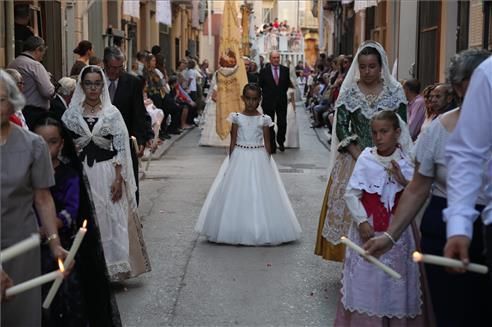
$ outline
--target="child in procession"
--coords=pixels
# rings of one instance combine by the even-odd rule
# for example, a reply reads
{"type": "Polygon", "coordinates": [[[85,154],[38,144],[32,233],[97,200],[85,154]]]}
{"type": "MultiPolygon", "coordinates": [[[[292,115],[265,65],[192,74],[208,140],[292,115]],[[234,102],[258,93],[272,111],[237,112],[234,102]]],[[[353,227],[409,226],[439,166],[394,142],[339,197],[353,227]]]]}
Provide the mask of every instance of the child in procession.
{"type": "MultiPolygon", "coordinates": [[[[396,280],[349,248],[346,249],[342,280],[341,298],[336,315],[335,326],[421,326],[421,296],[418,265],[412,262],[411,255],[416,247],[411,229],[407,229],[389,252],[380,257],[381,261],[399,273],[402,277],[396,280]]],[[[348,183],[344,197],[353,219],[353,223],[350,228],[348,238],[360,246],[374,235],[384,235],[391,238],[386,232],[400,196],[414,173],[410,158],[401,148],[398,141],[403,129],[399,126],[404,124],[394,111],[379,111],[371,120],[372,137],[375,147],[365,148],[358,158],[354,170],[348,183]]]]}
{"type": "MultiPolygon", "coordinates": [[[[43,311],[42,322],[42,327],[55,326],[87,326],[101,323],[107,326],[121,326],[121,322],[118,309],[109,282],[109,276],[107,271],[98,227],[94,222],[93,205],[88,194],[86,184],[82,175],[82,166],[77,157],[73,142],[64,129],[62,123],[56,119],[46,116],[37,121],[34,125],[33,131],[44,139],[48,145],[55,177],[55,185],[50,188],[57,214],[58,236],[63,247],[69,250],[83,219],[87,219],[87,232],[77,254],[74,267],[69,275],[64,280],[49,308],[43,311]]],[[[58,269],[57,258],[53,258],[48,247],[42,245],[42,272],[47,273],[58,269]]],[[[51,288],[51,283],[43,285],[42,291],[43,301],[51,288]]]]}
{"type": "Polygon", "coordinates": [[[267,115],[262,114],[257,110],[261,100],[261,89],[255,84],[251,83],[244,86],[242,98],[245,108],[243,112],[232,112],[227,119],[232,123],[230,150],[229,156],[225,159],[202,207],[195,230],[204,235],[211,242],[230,244],[253,245],[274,245],[293,241],[299,238],[301,229],[287,195],[275,162],[271,156],[269,127],[273,126],[272,119],[267,115]]]}

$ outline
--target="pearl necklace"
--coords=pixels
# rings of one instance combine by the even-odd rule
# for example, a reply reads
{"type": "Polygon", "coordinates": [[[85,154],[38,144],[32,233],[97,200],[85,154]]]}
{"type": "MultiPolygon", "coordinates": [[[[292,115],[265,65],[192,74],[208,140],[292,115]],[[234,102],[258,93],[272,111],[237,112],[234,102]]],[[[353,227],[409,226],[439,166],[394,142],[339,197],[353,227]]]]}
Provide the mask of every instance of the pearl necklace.
{"type": "Polygon", "coordinates": [[[90,105],[89,103],[85,102],[85,106],[92,108],[90,110],[89,108],[90,113],[94,113],[100,109],[102,108],[101,103],[102,102],[99,102],[94,105],[90,105]]]}

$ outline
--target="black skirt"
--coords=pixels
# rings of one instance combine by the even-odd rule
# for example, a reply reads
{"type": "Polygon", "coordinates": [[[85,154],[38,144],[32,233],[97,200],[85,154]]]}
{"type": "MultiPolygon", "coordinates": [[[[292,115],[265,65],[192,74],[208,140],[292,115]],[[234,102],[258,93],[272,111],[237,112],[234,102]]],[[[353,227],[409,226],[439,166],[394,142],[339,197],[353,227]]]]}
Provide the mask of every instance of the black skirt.
{"type": "MultiPolygon", "coordinates": [[[[492,319],[488,311],[492,307],[490,299],[490,284],[487,275],[474,273],[456,274],[448,273],[443,267],[427,264],[425,266],[433,308],[438,326],[492,326],[492,319]]],[[[442,256],[446,242],[446,225],[443,219],[442,212],[447,206],[447,200],[441,197],[433,196],[424,214],[420,228],[422,236],[421,241],[421,248],[424,253],[442,256]]],[[[469,254],[471,262],[485,264],[486,260],[484,250],[483,226],[481,220],[477,218],[473,230],[473,239],[470,246],[469,254]]],[[[482,211],[484,206],[477,206],[477,210],[482,211]]]]}

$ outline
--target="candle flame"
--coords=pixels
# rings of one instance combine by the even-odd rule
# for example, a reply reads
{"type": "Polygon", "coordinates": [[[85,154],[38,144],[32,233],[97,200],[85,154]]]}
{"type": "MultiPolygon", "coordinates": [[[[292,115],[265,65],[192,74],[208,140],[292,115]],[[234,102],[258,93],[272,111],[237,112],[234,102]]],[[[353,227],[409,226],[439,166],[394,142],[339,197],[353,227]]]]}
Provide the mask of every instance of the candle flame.
{"type": "Polygon", "coordinates": [[[346,238],[347,237],[343,236],[342,235],[341,240],[345,240],[346,238]]]}
{"type": "Polygon", "coordinates": [[[61,259],[58,259],[59,270],[62,272],[66,271],[65,270],[63,263],[61,259]]]}
{"type": "Polygon", "coordinates": [[[414,262],[418,262],[422,261],[423,257],[422,254],[417,251],[415,251],[412,255],[412,257],[414,262]]]}
{"type": "Polygon", "coordinates": [[[82,228],[84,228],[84,230],[87,226],[87,220],[84,220],[83,223],[82,228]]]}

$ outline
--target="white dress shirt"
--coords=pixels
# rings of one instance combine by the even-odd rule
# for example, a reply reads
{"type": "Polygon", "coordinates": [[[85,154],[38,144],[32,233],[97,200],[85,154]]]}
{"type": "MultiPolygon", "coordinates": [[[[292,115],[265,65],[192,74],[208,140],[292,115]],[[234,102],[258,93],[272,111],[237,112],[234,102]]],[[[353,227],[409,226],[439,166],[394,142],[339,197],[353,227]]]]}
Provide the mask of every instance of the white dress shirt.
{"type": "Polygon", "coordinates": [[[492,56],[477,67],[471,79],[464,101],[461,114],[456,127],[446,147],[446,156],[448,160],[447,190],[448,194],[448,208],[444,210],[444,219],[447,223],[447,236],[464,235],[472,239],[473,224],[479,214],[475,207],[480,190],[484,167],[488,178],[488,182],[484,190],[487,205],[482,214],[482,218],[485,225],[492,224],[492,163],[491,159],[492,143],[492,56]]]}

